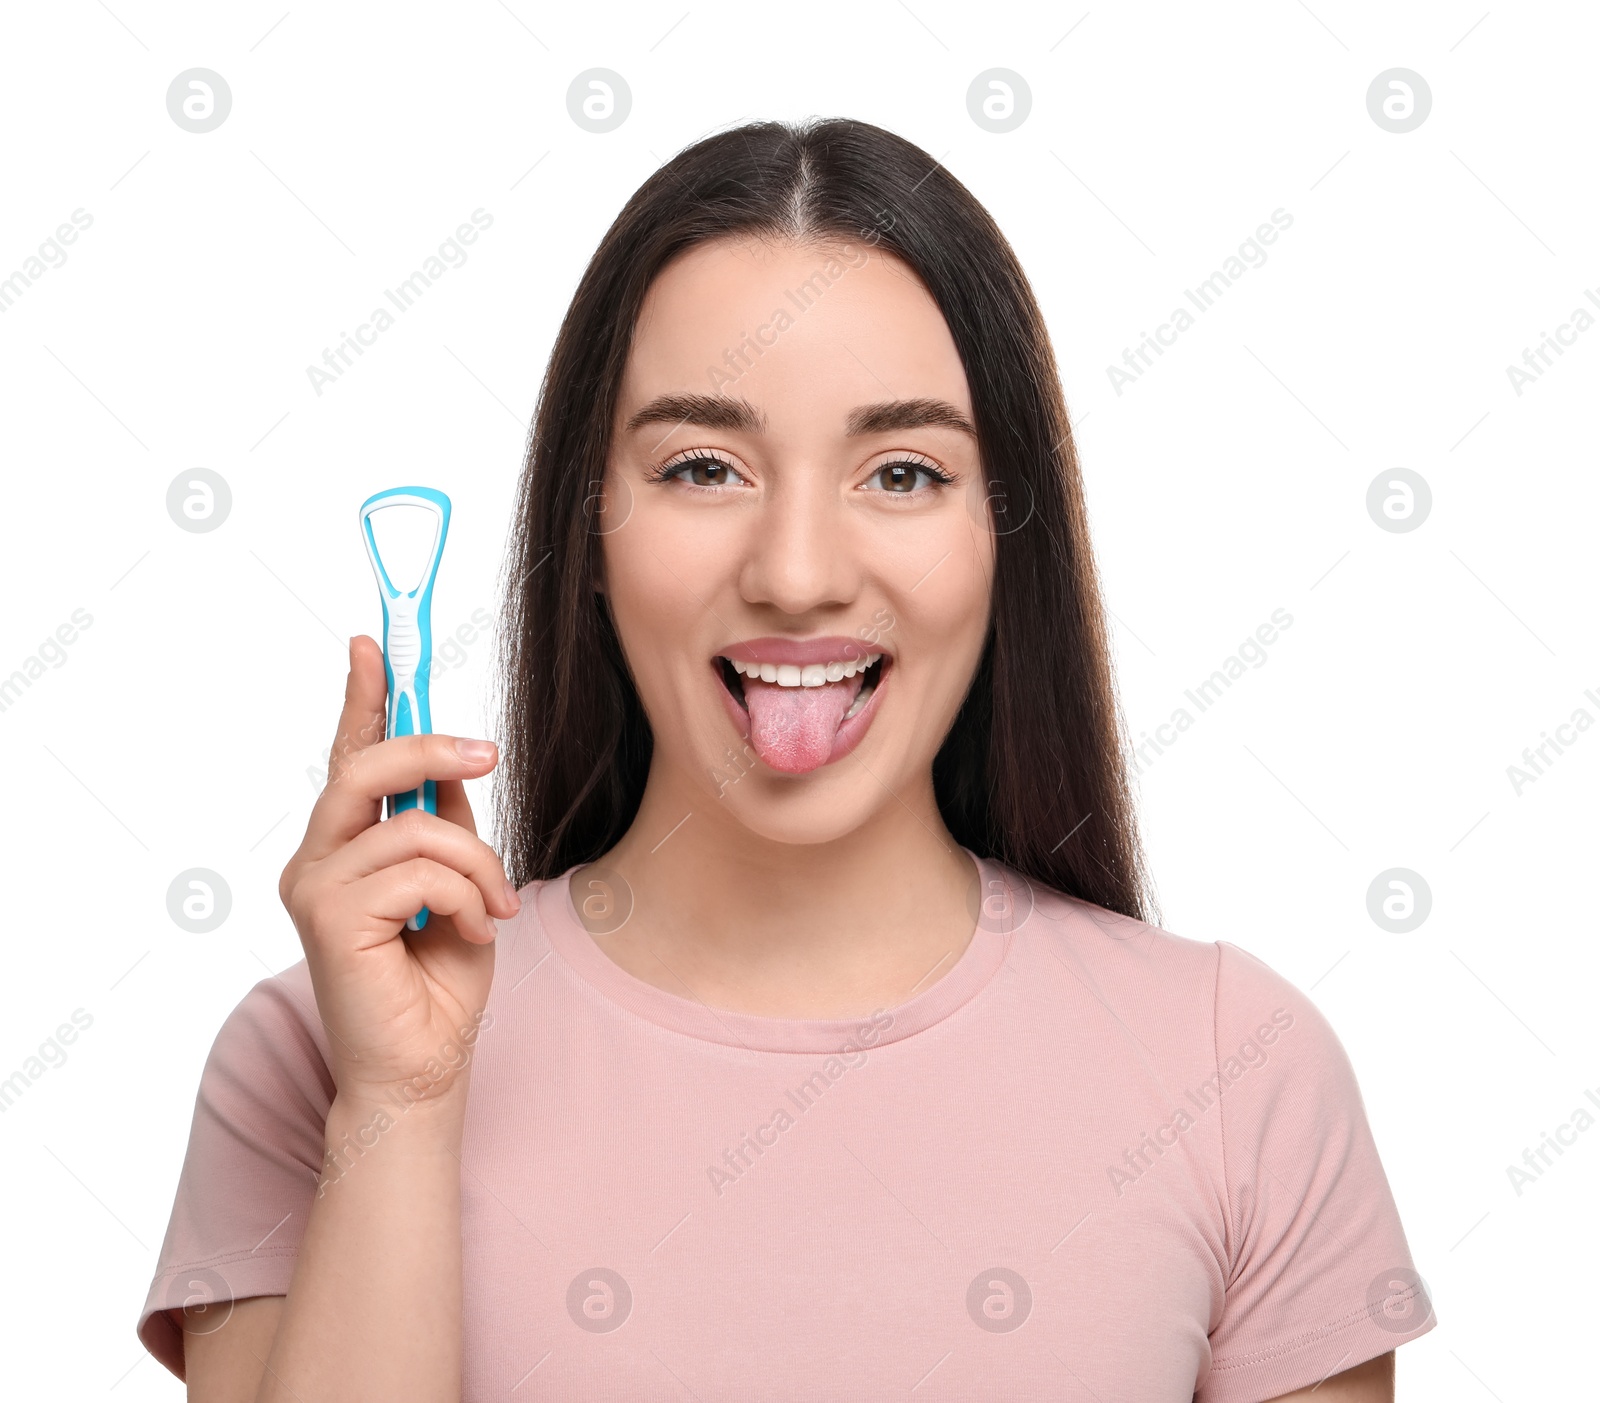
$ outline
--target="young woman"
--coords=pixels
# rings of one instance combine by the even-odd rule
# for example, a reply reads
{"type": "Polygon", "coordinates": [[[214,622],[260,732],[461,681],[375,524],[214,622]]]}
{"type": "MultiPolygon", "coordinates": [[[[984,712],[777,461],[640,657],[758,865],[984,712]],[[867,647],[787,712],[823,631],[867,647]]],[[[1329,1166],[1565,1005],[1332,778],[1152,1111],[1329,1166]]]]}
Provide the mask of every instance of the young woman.
{"type": "Polygon", "coordinates": [[[1342,1046],[1306,996],[1231,943],[1184,940],[1150,922],[1075,453],[1044,323],[1010,247],[972,195],[924,152],[879,127],[757,123],[704,140],[662,167],[623,209],[585,273],[553,352],[522,484],[507,577],[502,743],[381,735],[385,672],[374,640],[356,637],[329,781],[280,886],[307,958],[251,990],[223,1026],[206,1067],[173,1216],[139,1328],[142,1341],[203,1400],[1020,1398],[1215,1403],[1392,1399],[1392,1349],[1433,1324],[1342,1046]],[[461,782],[494,770],[503,858],[478,837],[461,782]],[[378,822],[380,798],[436,779],[440,811],[378,822]],[[424,902],[434,917],[419,935],[402,924],[424,902]]]}

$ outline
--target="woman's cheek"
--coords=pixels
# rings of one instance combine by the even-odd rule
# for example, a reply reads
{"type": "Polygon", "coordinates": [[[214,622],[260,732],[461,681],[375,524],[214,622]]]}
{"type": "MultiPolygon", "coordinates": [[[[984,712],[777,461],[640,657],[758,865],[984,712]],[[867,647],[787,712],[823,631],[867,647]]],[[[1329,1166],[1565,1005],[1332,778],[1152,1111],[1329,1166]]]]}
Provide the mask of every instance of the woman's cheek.
{"type": "Polygon", "coordinates": [[[696,531],[643,502],[635,502],[633,513],[626,525],[607,540],[608,574],[615,591],[625,599],[635,618],[644,617],[656,622],[684,615],[695,603],[694,579],[703,577],[703,571],[696,568],[696,531]]]}
{"type": "Polygon", "coordinates": [[[909,575],[908,579],[891,591],[891,607],[920,629],[936,629],[945,635],[951,648],[959,647],[965,632],[982,630],[987,622],[992,581],[992,553],[985,539],[965,529],[945,532],[919,545],[914,560],[897,563],[896,575],[909,575]]]}
{"type": "Polygon", "coordinates": [[[631,520],[606,542],[607,578],[613,619],[646,710],[665,720],[677,710],[681,670],[703,666],[708,657],[707,610],[716,591],[707,533],[678,513],[650,509],[638,502],[631,520]]]}

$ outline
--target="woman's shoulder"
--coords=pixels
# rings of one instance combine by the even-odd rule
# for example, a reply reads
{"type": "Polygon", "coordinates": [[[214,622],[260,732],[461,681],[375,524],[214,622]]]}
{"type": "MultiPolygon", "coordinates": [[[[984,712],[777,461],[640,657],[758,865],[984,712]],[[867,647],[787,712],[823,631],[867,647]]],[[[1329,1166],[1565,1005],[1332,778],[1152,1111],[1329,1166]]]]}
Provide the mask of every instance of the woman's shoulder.
{"type": "Polygon", "coordinates": [[[1143,990],[1147,998],[1160,993],[1189,993],[1203,986],[1208,992],[1216,979],[1220,942],[1185,936],[1156,923],[1116,911],[1005,868],[1013,888],[1016,913],[1013,928],[1019,941],[1032,939],[1077,970],[1119,985],[1126,984],[1143,990]]]}
{"type": "Polygon", "coordinates": [[[228,1015],[225,1026],[231,1025],[243,1032],[261,1033],[270,1029],[285,1029],[295,1025],[308,1029],[321,1029],[308,962],[303,957],[287,967],[267,974],[258,980],[241,996],[228,1015]]]}
{"type": "Polygon", "coordinates": [[[1292,1027],[1302,1056],[1331,1067],[1338,1076],[1348,1064],[1337,1036],[1309,995],[1276,968],[1230,939],[1184,936],[1157,924],[1121,913],[1012,873],[1019,892],[1019,918],[1014,926],[1019,943],[1030,937],[1113,1008],[1125,1008],[1155,1023],[1180,1018],[1196,1030],[1209,1029],[1219,1058],[1227,1058],[1240,1044],[1275,1042],[1292,1027]]]}
{"type": "Polygon", "coordinates": [[[303,957],[290,966],[262,977],[239,998],[217,1031],[204,1068],[205,1085],[224,1083],[231,1087],[260,1086],[270,1068],[282,1079],[291,1079],[332,1096],[329,1036],[318,1009],[307,961],[303,957]]]}

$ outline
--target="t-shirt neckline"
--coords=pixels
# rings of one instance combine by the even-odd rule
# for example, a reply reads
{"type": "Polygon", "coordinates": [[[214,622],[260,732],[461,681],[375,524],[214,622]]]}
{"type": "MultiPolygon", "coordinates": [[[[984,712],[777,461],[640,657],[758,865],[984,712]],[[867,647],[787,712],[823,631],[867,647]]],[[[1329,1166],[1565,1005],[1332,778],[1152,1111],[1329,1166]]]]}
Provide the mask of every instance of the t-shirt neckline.
{"type": "Polygon", "coordinates": [[[553,950],[581,981],[607,1000],[656,1025],[699,1040],[756,1051],[810,1053],[835,1051],[868,1038],[874,1046],[894,1042],[938,1024],[976,995],[993,978],[1010,952],[1012,920],[990,914],[994,911],[1017,912],[1020,877],[1001,864],[979,856],[963,846],[963,850],[978,865],[982,914],[975,917],[973,934],[961,956],[943,975],[902,1003],[859,1017],[811,1019],[782,1018],[717,1008],[657,987],[626,971],[602,951],[578,917],[571,900],[570,883],[580,863],[541,885],[536,904],[540,923],[553,950]],[[994,892],[999,881],[1014,898],[995,903],[983,895],[994,892]]]}

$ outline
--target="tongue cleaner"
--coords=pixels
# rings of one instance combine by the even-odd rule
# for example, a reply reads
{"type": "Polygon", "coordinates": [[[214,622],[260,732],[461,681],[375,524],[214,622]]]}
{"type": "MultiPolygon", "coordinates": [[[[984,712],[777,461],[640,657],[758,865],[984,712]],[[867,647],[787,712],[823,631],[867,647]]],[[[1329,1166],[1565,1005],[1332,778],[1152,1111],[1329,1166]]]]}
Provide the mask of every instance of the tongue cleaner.
{"type": "MultiPolygon", "coordinates": [[[[432,733],[428,683],[432,664],[431,602],[433,586],[449,525],[451,506],[446,494],[428,487],[397,487],[375,493],[361,505],[359,519],[383,607],[383,647],[388,689],[386,737],[432,733]],[[386,568],[374,531],[373,515],[380,515],[379,527],[391,570],[386,568]]],[[[386,819],[418,806],[428,813],[436,814],[436,782],[428,778],[420,788],[388,797],[386,819]]],[[[425,905],[405,923],[408,930],[421,931],[430,915],[425,905]]]]}

